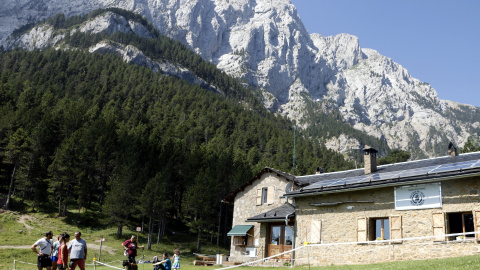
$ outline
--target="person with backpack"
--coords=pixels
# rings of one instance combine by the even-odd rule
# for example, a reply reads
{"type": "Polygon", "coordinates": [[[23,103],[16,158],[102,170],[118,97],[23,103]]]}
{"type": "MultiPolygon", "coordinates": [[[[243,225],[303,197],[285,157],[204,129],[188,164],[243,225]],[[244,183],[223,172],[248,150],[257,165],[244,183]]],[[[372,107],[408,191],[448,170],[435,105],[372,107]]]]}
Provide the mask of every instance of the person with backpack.
{"type": "Polygon", "coordinates": [[[48,269],[46,270],[51,270],[52,265],[52,261],[50,258],[50,256],[52,252],[52,242],[53,232],[50,231],[46,232],[45,237],[40,239],[34,243],[31,247],[31,248],[34,252],[38,254],[37,263],[38,270],[42,270],[44,268],[48,269]],[[41,248],[39,249],[41,250],[37,250],[37,247],[41,248]]]}

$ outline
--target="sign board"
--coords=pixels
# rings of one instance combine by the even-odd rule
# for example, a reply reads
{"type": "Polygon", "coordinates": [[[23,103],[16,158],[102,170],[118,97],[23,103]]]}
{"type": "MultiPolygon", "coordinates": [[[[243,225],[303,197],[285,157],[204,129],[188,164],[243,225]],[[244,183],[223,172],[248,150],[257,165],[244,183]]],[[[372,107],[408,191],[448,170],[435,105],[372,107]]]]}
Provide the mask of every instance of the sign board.
{"type": "Polygon", "coordinates": [[[136,227],[136,231],[139,232],[141,232],[142,231],[142,227],[136,227]]]}
{"type": "Polygon", "coordinates": [[[441,184],[440,182],[434,183],[414,185],[403,186],[399,187],[395,187],[395,210],[412,210],[419,209],[438,208],[442,208],[442,201],[441,184]]]}

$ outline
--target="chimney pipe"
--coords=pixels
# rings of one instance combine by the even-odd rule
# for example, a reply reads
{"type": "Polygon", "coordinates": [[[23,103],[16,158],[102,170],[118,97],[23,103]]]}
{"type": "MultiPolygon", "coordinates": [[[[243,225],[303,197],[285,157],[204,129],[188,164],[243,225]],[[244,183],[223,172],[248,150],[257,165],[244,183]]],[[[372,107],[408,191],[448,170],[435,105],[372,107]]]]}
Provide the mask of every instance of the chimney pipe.
{"type": "Polygon", "coordinates": [[[376,155],[378,151],[375,149],[367,145],[365,145],[364,149],[363,147],[364,155],[364,165],[365,175],[370,174],[376,171],[377,171],[377,166],[376,155]]]}

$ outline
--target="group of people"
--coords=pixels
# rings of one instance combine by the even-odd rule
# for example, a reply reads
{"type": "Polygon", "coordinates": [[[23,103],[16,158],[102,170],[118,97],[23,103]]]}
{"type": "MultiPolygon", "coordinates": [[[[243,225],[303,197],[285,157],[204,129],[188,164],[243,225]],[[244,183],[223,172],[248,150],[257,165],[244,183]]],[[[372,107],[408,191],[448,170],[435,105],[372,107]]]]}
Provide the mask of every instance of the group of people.
{"type": "MultiPolygon", "coordinates": [[[[175,270],[180,270],[180,253],[179,249],[175,249],[173,258],[174,260],[173,266],[168,253],[163,253],[163,260],[160,261],[157,256],[154,257],[153,262],[154,270],[172,270],[172,268],[175,270]]],[[[125,251],[125,256],[127,256],[129,263],[136,263],[135,257],[137,256],[137,249],[145,247],[143,246],[138,246],[137,239],[136,235],[132,235],[130,239],[124,241],[122,245],[125,251]]]]}
{"type": "Polygon", "coordinates": [[[79,266],[80,270],[85,270],[85,262],[87,255],[87,245],[85,240],[81,238],[81,232],[77,231],[74,235],[75,238],[71,242],[69,233],[63,233],[58,236],[56,242],[52,243],[53,233],[49,230],[45,235],[45,236],[34,243],[31,248],[34,252],[38,254],[37,263],[38,270],[41,270],[45,268],[48,270],[54,270],[58,269],[62,270],[67,269],[72,270],[76,269],[76,266],[79,266]]]}
{"type": "Polygon", "coordinates": [[[176,270],[180,269],[180,250],[176,249],[173,256],[174,262],[172,266],[172,264],[168,253],[163,253],[163,260],[159,261],[157,257],[155,255],[153,262],[154,269],[152,270],[170,270],[172,269],[176,270]]]}
{"type": "MultiPolygon", "coordinates": [[[[81,232],[77,231],[74,235],[74,238],[71,242],[69,233],[63,233],[57,236],[57,241],[53,243],[53,233],[49,230],[45,235],[45,236],[34,243],[31,248],[34,252],[38,254],[37,263],[38,270],[46,269],[49,270],[75,270],[78,265],[80,270],[85,270],[85,261],[87,257],[87,245],[85,240],[81,238],[81,232]]],[[[157,257],[154,257],[153,262],[154,270],[180,270],[180,252],[177,248],[174,252],[174,263],[172,264],[168,253],[163,253],[163,260],[159,261],[157,257]]],[[[144,249],[144,246],[138,246],[136,235],[132,235],[130,239],[126,240],[122,245],[130,263],[136,263],[137,249],[140,248],[144,249]]]]}

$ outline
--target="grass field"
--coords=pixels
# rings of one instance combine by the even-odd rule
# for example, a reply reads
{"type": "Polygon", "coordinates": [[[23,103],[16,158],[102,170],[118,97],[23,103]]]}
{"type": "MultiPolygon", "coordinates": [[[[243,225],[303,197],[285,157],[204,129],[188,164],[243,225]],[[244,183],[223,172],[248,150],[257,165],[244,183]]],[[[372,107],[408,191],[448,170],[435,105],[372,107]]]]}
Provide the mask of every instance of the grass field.
{"type": "MultiPolygon", "coordinates": [[[[59,218],[54,218],[54,215],[36,213],[32,214],[22,214],[18,212],[4,211],[0,213],[0,269],[14,269],[14,261],[16,260],[15,269],[19,270],[36,269],[36,255],[30,250],[30,246],[43,235],[46,231],[51,230],[56,234],[67,231],[71,235],[78,230],[82,232],[82,237],[87,241],[88,249],[87,263],[91,264],[94,256],[98,259],[100,250],[100,237],[106,238],[102,245],[102,251],[100,260],[121,269],[121,262],[124,258],[121,243],[137,232],[124,228],[124,237],[117,240],[115,236],[116,228],[86,227],[81,226],[84,220],[75,220],[75,214],[71,215],[69,219],[59,218]],[[71,224],[78,224],[77,227],[71,224]]],[[[336,265],[319,267],[298,266],[294,269],[356,269],[433,269],[437,270],[446,269],[480,269],[480,255],[463,257],[420,261],[397,262],[365,265],[341,266],[336,265]]],[[[173,235],[168,235],[158,244],[153,244],[151,250],[140,251],[137,260],[144,258],[147,262],[155,256],[167,251],[171,254],[174,249],[180,248],[182,252],[181,263],[182,270],[193,270],[218,269],[218,266],[194,266],[195,255],[191,252],[195,249],[195,237],[186,233],[177,233],[173,235]]],[[[205,243],[202,251],[206,254],[216,254],[218,250],[217,246],[205,243]]],[[[140,232],[138,236],[140,245],[146,245],[146,234],[140,232]]],[[[151,264],[139,264],[139,270],[152,270],[151,264]]],[[[98,270],[116,269],[104,266],[95,266],[98,270]]],[[[274,269],[270,267],[256,267],[263,270],[274,269]]],[[[94,270],[93,265],[88,265],[87,270],[94,270]]],[[[224,249],[220,249],[220,253],[229,253],[224,249]]]]}

